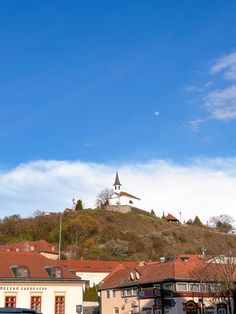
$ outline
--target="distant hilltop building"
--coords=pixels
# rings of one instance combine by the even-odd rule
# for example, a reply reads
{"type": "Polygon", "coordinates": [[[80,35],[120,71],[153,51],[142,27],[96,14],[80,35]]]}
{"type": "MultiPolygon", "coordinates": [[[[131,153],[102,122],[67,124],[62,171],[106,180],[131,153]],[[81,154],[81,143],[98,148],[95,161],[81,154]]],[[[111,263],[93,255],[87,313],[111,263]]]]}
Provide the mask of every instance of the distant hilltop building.
{"type": "Polygon", "coordinates": [[[121,185],[118,173],[118,171],[116,171],[115,181],[113,185],[114,189],[114,190],[109,200],[109,205],[107,209],[112,210],[118,210],[122,212],[126,212],[131,210],[131,207],[138,207],[140,199],[141,198],[139,198],[124,191],[121,191],[121,185]]]}

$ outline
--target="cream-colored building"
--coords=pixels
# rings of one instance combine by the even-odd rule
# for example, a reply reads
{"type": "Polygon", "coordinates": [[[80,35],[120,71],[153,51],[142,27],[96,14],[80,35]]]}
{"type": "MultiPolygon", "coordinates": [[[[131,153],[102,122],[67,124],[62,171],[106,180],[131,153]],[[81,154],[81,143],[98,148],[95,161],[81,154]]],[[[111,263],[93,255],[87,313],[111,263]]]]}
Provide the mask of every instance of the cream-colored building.
{"type": "Polygon", "coordinates": [[[38,253],[22,252],[9,252],[5,253],[1,252],[0,255],[0,307],[19,307],[36,309],[39,313],[48,314],[66,314],[79,313],[83,313],[82,305],[83,303],[83,281],[56,261],[49,260],[38,253]]]}
{"type": "Polygon", "coordinates": [[[202,272],[198,277],[196,270],[207,269],[208,265],[201,256],[193,255],[186,256],[180,256],[175,259],[162,260],[162,262],[151,263],[147,263],[141,266],[128,268],[120,267],[114,270],[100,285],[101,297],[101,314],[197,314],[225,314],[229,313],[229,307],[226,301],[218,291],[219,285],[212,281],[207,281],[202,272]]]}

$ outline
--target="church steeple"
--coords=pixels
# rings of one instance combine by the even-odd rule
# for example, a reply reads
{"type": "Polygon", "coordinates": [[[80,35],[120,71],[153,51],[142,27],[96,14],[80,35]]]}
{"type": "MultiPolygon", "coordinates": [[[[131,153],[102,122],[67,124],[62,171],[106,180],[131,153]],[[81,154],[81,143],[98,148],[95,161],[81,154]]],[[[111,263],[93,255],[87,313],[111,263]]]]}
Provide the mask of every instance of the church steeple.
{"type": "Polygon", "coordinates": [[[116,190],[120,191],[121,184],[119,178],[118,171],[116,171],[116,175],[114,184],[112,185],[114,186],[116,191],[118,191],[116,190]]]}

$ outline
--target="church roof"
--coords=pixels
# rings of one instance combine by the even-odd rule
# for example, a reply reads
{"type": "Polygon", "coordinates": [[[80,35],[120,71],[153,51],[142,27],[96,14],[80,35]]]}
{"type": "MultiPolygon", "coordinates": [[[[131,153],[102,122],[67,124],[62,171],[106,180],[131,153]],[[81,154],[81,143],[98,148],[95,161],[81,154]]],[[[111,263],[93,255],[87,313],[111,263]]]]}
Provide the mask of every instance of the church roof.
{"type": "Polygon", "coordinates": [[[117,193],[117,192],[112,193],[120,197],[123,196],[130,197],[128,198],[133,198],[139,200],[141,199],[137,197],[130,194],[126,192],[120,191],[122,192],[117,193]]]}
{"type": "Polygon", "coordinates": [[[121,184],[119,178],[118,171],[116,171],[116,174],[115,181],[113,185],[113,186],[117,186],[117,185],[121,186],[121,184]]]}

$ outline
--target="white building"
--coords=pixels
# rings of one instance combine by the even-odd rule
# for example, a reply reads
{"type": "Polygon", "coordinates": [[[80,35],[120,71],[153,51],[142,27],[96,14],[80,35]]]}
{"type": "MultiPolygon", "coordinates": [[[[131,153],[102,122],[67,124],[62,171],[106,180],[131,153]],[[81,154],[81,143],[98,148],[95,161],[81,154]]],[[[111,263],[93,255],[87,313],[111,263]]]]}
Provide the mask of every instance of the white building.
{"type": "Polygon", "coordinates": [[[134,207],[138,207],[139,205],[140,198],[137,197],[121,190],[121,184],[119,178],[118,172],[116,172],[116,175],[114,185],[113,183],[114,189],[113,193],[111,196],[109,201],[109,205],[113,205],[111,206],[118,205],[124,206],[126,205],[134,207]]]}
{"type": "Polygon", "coordinates": [[[39,253],[21,252],[0,252],[0,307],[14,307],[31,308],[36,310],[40,313],[47,314],[71,314],[76,312],[76,309],[81,311],[77,313],[83,313],[82,305],[83,303],[83,281],[56,261],[49,260],[40,254],[39,253]]]}
{"type": "Polygon", "coordinates": [[[138,265],[138,263],[136,262],[129,262],[107,261],[89,260],[85,260],[81,259],[83,260],[63,260],[59,261],[59,263],[68,269],[73,270],[77,276],[81,278],[87,286],[92,287],[95,285],[97,285],[119,265],[122,265],[122,267],[130,267],[138,265]]]}

